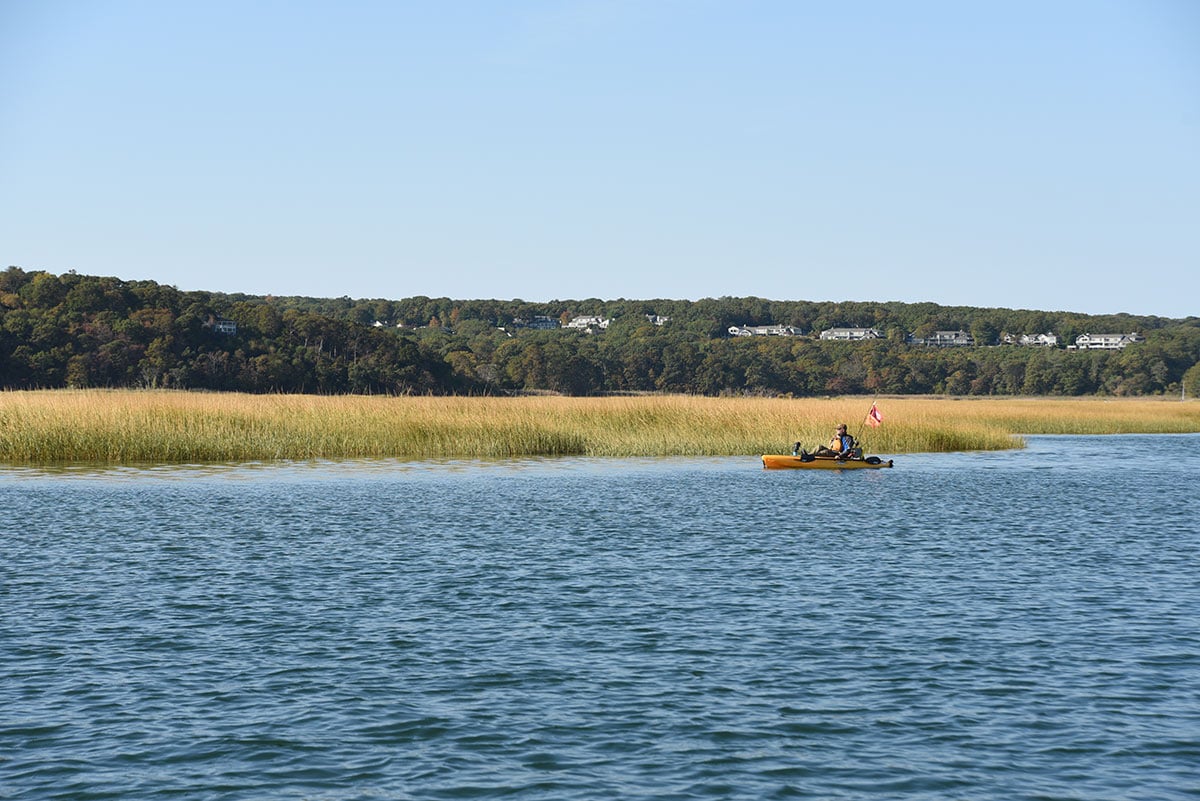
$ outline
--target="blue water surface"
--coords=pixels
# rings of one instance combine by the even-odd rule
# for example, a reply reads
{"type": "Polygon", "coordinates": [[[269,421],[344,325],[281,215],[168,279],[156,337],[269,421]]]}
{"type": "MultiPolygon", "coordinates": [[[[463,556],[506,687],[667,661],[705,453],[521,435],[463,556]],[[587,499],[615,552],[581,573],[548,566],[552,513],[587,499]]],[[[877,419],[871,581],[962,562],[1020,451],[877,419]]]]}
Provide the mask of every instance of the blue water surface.
{"type": "Polygon", "coordinates": [[[1031,437],[1025,451],[898,456],[891,471],[762,471],[756,455],[739,458],[323,463],[0,471],[0,798],[9,799],[917,799],[1196,799],[1200,795],[1200,436],[1031,437]]]}

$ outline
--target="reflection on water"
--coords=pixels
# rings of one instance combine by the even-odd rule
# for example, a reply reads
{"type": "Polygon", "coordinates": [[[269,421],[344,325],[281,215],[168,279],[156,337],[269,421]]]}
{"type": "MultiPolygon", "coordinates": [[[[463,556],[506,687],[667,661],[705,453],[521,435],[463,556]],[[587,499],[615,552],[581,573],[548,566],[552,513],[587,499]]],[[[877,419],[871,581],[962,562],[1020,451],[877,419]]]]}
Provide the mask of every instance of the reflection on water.
{"type": "Polygon", "coordinates": [[[313,478],[317,480],[386,474],[419,475],[426,472],[460,474],[473,471],[501,471],[507,473],[583,471],[595,473],[623,473],[651,469],[701,469],[705,466],[724,468],[731,464],[752,468],[761,466],[757,457],[655,457],[619,458],[570,456],[566,457],[544,457],[412,460],[408,459],[341,459],[287,460],[223,463],[111,465],[106,464],[0,465],[0,482],[37,479],[73,479],[121,481],[188,480],[203,477],[281,481],[313,478]]]}

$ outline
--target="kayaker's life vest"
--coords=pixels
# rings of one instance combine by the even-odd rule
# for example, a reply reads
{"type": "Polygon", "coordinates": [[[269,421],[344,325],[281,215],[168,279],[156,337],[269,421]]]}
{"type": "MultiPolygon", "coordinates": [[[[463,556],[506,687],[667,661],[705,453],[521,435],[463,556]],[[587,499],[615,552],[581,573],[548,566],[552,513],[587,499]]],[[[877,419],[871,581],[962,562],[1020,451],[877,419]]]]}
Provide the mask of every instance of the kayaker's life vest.
{"type": "Polygon", "coordinates": [[[855,459],[862,459],[862,451],[858,442],[850,435],[847,434],[839,438],[841,443],[841,452],[850,458],[855,459]]]}

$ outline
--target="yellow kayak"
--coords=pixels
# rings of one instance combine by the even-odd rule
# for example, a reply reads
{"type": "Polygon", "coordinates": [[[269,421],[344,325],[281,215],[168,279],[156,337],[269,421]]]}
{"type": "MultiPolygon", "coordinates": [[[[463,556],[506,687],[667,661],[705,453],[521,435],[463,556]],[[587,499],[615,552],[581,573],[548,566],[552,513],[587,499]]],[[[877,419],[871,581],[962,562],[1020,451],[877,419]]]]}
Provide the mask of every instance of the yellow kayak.
{"type": "Polygon", "coordinates": [[[884,460],[877,457],[869,457],[862,459],[806,456],[780,455],[769,455],[763,454],[762,459],[764,469],[832,469],[836,470],[853,469],[865,469],[888,468],[893,467],[893,459],[884,460]]]}

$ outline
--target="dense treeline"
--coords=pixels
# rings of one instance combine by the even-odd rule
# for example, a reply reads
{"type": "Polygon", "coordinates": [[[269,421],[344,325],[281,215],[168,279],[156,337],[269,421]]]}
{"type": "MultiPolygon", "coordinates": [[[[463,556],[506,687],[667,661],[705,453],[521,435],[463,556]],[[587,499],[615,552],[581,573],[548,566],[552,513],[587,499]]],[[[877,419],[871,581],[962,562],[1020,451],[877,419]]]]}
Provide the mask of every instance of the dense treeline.
{"type": "Polygon", "coordinates": [[[781,302],[756,298],[530,302],[416,297],[397,301],[252,296],[182,291],[152,282],[10,269],[0,274],[0,385],[7,388],[56,387],[159,387],[267,392],[350,393],[494,393],[546,390],[575,395],[651,391],[707,394],[746,393],[808,395],[868,393],[979,395],[1148,395],[1200,390],[1200,320],[942,306],[934,304],[781,302]],[[928,348],[907,344],[908,335],[959,329],[971,332],[977,342],[997,343],[1003,335],[1054,332],[1064,343],[1083,333],[1142,333],[1147,341],[1120,351],[1084,351],[1006,346],[928,348]],[[729,338],[729,325],[791,325],[810,332],[838,326],[873,326],[884,333],[884,339],[857,343],[824,342],[806,337],[729,338]],[[546,316],[565,321],[576,315],[597,315],[613,320],[604,332],[521,329],[512,320],[546,316]],[[219,320],[235,321],[237,334],[220,334],[219,320]],[[670,317],[666,325],[654,325],[645,315],[670,317]]]}
{"type": "Polygon", "coordinates": [[[196,388],[255,392],[360,393],[446,392],[458,390],[453,373],[441,355],[413,339],[299,308],[281,308],[269,303],[204,292],[185,292],[149,281],[127,282],[112,278],[67,274],[60,276],[11,268],[0,274],[0,384],[7,388],[62,387],[143,387],[196,388]],[[238,322],[237,335],[218,334],[212,324],[223,318],[238,322]]]}

